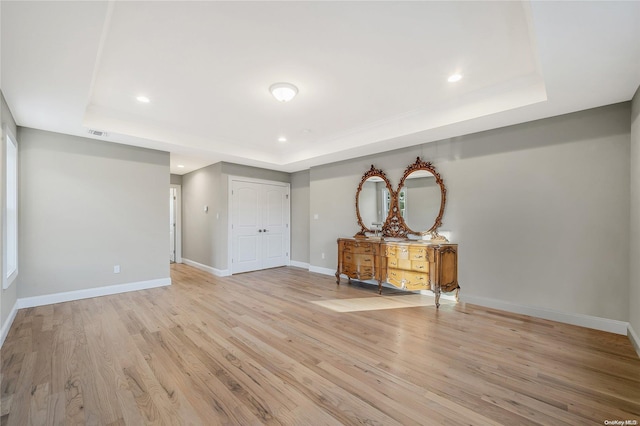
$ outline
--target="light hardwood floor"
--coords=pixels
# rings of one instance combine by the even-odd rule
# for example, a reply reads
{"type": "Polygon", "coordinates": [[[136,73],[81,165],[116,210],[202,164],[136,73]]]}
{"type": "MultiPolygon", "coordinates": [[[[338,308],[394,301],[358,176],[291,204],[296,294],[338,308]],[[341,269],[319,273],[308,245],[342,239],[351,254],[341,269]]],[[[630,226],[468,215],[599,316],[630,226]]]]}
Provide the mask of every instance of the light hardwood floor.
{"type": "Polygon", "coordinates": [[[1,352],[2,425],[92,424],[204,424],[280,424],[303,425],[346,424],[390,425],[401,424],[483,424],[603,425],[605,420],[640,420],[640,360],[626,337],[459,303],[452,305],[339,313],[310,302],[343,298],[379,297],[375,286],[335,285],[335,278],[315,274],[296,268],[283,268],[219,278],[181,264],[171,265],[173,286],[20,310],[1,352]]]}

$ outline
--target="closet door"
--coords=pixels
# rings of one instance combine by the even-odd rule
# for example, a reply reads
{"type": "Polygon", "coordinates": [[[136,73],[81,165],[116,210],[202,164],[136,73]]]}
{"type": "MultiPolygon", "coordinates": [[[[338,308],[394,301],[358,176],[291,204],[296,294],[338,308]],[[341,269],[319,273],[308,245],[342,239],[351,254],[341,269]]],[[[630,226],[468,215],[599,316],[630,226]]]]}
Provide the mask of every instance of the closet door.
{"type": "Polygon", "coordinates": [[[238,181],[232,181],[232,188],[232,273],[238,273],[262,269],[262,261],[261,257],[262,247],[262,232],[258,232],[262,227],[262,221],[260,195],[261,189],[260,184],[238,181]]]}
{"type": "Polygon", "coordinates": [[[288,232],[289,210],[288,188],[285,186],[232,180],[232,193],[231,199],[232,207],[232,273],[239,273],[287,265],[288,255],[288,232]]]}
{"type": "Polygon", "coordinates": [[[269,185],[263,185],[262,192],[263,196],[262,213],[262,251],[263,255],[262,264],[262,268],[270,268],[286,265],[287,253],[287,230],[289,203],[287,192],[287,188],[281,186],[269,185]]]}

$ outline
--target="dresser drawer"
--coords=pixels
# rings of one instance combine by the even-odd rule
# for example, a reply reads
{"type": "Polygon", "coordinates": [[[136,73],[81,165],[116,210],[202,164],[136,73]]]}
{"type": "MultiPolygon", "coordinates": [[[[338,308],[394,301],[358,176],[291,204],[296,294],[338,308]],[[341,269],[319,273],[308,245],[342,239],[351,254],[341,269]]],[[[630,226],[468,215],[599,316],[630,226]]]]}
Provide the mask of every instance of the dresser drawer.
{"type": "Polygon", "coordinates": [[[374,244],[369,242],[347,241],[342,241],[342,253],[374,253],[374,244]]]}
{"type": "Polygon", "coordinates": [[[374,253],[374,247],[372,243],[364,243],[357,242],[353,243],[352,248],[353,253],[363,254],[367,254],[374,253]]]}
{"type": "Polygon", "coordinates": [[[407,282],[405,285],[404,289],[407,290],[413,291],[422,290],[428,290],[430,289],[430,285],[428,283],[424,283],[420,282],[415,284],[407,282]]]}
{"type": "Polygon", "coordinates": [[[398,269],[406,270],[410,270],[412,266],[412,264],[411,260],[407,259],[397,259],[398,269]]]}
{"type": "Polygon", "coordinates": [[[412,260],[411,263],[411,267],[407,269],[410,269],[414,271],[428,273],[429,271],[429,263],[426,261],[418,261],[412,260]]]}
{"type": "Polygon", "coordinates": [[[387,276],[387,281],[393,285],[398,287],[402,287],[403,271],[394,269],[388,269],[387,276]]]}
{"type": "Polygon", "coordinates": [[[409,248],[409,259],[413,261],[426,261],[430,260],[428,258],[427,247],[420,247],[413,246],[409,248]]]}
{"type": "Polygon", "coordinates": [[[353,277],[354,277],[357,271],[357,269],[355,265],[351,263],[343,263],[342,267],[340,272],[348,276],[353,277]]]}
{"type": "Polygon", "coordinates": [[[358,265],[366,265],[372,267],[374,263],[374,259],[372,255],[366,254],[355,254],[353,255],[354,261],[354,263],[358,265]]]}
{"type": "Polygon", "coordinates": [[[405,246],[398,246],[396,252],[396,257],[399,259],[409,259],[409,248],[405,246]]]}
{"type": "Polygon", "coordinates": [[[360,280],[369,280],[374,279],[374,275],[373,272],[364,272],[362,271],[358,273],[356,278],[360,280]]]}
{"type": "Polygon", "coordinates": [[[411,284],[411,286],[421,286],[422,289],[428,287],[429,280],[428,279],[428,274],[421,273],[409,271],[405,271],[403,277],[408,288],[411,284]]]}
{"type": "Polygon", "coordinates": [[[394,257],[392,258],[396,258],[398,256],[396,255],[398,247],[394,245],[386,245],[385,248],[385,253],[384,255],[389,258],[394,257]]]}

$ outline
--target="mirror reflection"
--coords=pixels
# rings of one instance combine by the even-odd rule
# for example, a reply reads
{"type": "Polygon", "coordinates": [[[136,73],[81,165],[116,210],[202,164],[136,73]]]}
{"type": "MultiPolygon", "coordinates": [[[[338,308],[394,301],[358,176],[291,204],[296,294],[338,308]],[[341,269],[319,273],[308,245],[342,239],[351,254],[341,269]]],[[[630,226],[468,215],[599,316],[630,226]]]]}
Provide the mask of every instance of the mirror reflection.
{"type": "Polygon", "coordinates": [[[407,177],[402,188],[398,191],[398,206],[400,213],[409,229],[415,233],[423,233],[429,231],[434,225],[440,211],[441,205],[441,189],[434,175],[430,172],[426,170],[417,170],[410,173],[407,177]]]}
{"type": "Polygon", "coordinates": [[[390,203],[390,194],[385,181],[381,177],[373,176],[366,179],[360,190],[358,198],[358,206],[360,217],[362,221],[362,225],[370,232],[380,231],[385,221],[388,214],[390,203]]]}

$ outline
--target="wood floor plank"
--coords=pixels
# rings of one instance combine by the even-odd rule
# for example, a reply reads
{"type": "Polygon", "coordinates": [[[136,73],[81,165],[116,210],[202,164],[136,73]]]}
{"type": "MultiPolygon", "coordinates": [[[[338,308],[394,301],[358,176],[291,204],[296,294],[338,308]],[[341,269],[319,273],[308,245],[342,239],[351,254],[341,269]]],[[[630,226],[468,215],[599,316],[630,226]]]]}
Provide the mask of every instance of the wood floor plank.
{"type": "MultiPolygon", "coordinates": [[[[334,278],[291,267],[220,277],[184,265],[173,264],[172,286],[19,310],[0,353],[0,425],[140,425],[144,424],[243,425],[277,424],[290,425],[378,424],[569,425],[603,424],[605,420],[640,420],[640,361],[627,337],[462,303],[436,307],[426,306],[339,313],[311,302],[379,297],[376,286],[356,283],[336,286],[334,278]]],[[[385,297],[402,297],[404,293],[385,288],[385,297]]]]}

